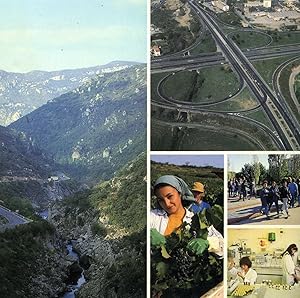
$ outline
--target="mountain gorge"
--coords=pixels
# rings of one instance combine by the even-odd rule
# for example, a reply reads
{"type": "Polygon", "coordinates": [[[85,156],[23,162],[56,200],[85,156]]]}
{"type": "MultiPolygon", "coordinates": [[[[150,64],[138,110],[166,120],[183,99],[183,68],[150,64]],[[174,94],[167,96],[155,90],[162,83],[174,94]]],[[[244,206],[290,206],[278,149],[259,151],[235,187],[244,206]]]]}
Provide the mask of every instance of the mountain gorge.
{"type": "Polygon", "coordinates": [[[146,66],[142,64],[131,65],[124,63],[113,70],[100,72],[69,91],[49,100],[43,105],[6,127],[0,126],[0,204],[31,219],[30,223],[17,226],[0,234],[0,278],[6,282],[0,286],[0,297],[60,297],[73,286],[68,282],[72,271],[79,272],[83,268],[86,281],[75,297],[145,297],[146,243],[146,66]],[[79,262],[69,251],[70,243],[79,257],[79,262]],[[48,216],[46,221],[38,217],[37,211],[41,211],[48,216]]]}
{"type": "Polygon", "coordinates": [[[3,179],[4,176],[21,176],[42,178],[48,177],[49,174],[54,165],[52,160],[45,155],[38,147],[34,145],[30,138],[28,138],[22,133],[20,133],[8,128],[0,126],[0,175],[3,179]]]}
{"type": "Polygon", "coordinates": [[[63,180],[57,176],[57,174],[64,175],[60,170],[60,167],[39,148],[28,138],[23,134],[5,127],[0,127],[0,199],[2,204],[13,210],[18,210],[24,215],[29,216],[32,212],[32,207],[45,208],[51,202],[57,200],[61,200],[65,197],[83,188],[65,175],[63,180]],[[54,177],[57,177],[56,181],[52,181],[54,177]]]}
{"type": "Polygon", "coordinates": [[[82,181],[95,183],[102,179],[111,178],[114,172],[145,149],[146,145],[145,129],[146,125],[146,67],[142,65],[128,67],[124,70],[99,75],[74,90],[52,100],[43,106],[26,116],[11,124],[10,127],[25,134],[35,144],[50,155],[56,162],[62,165],[70,173],[82,181]]]}
{"type": "Polygon", "coordinates": [[[26,73],[16,73],[0,70],[0,125],[6,126],[24,116],[43,105],[48,101],[76,88],[87,82],[91,78],[99,74],[114,72],[131,66],[137,64],[132,62],[115,61],[104,65],[79,69],[74,69],[55,71],[33,71],[26,73]]]}
{"type": "Polygon", "coordinates": [[[1,280],[0,287],[0,296],[8,298],[41,297],[59,297],[59,294],[63,293],[65,289],[65,284],[64,282],[67,278],[67,266],[72,263],[67,259],[62,242],[59,236],[55,231],[54,227],[44,220],[38,220],[25,225],[20,225],[13,229],[9,229],[1,233],[0,242],[1,249],[0,252],[0,276],[1,280]]]}
{"type": "Polygon", "coordinates": [[[78,297],[85,298],[108,297],[146,297],[145,291],[146,251],[146,237],[145,233],[146,225],[146,154],[144,153],[128,163],[110,180],[99,184],[84,194],[76,195],[54,205],[51,211],[51,220],[58,228],[60,234],[69,239],[77,239],[74,248],[80,254],[82,263],[86,266],[85,275],[88,281],[79,292],[78,297]]]}

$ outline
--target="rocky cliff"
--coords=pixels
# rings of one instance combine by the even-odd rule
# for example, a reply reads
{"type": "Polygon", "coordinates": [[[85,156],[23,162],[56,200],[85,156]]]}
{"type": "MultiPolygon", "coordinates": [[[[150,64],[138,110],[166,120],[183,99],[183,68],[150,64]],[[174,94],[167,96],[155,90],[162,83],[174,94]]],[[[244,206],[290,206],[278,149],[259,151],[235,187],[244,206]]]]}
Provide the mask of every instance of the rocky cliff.
{"type": "Polygon", "coordinates": [[[104,65],[86,68],[52,71],[33,71],[26,73],[13,73],[0,70],[0,125],[6,126],[45,104],[49,101],[80,86],[91,78],[101,74],[113,72],[128,68],[128,67],[138,63],[119,61],[115,61],[104,65]]]}
{"type": "Polygon", "coordinates": [[[106,180],[112,178],[114,173],[140,153],[146,149],[146,69],[145,65],[131,66],[124,70],[100,75],[86,82],[81,86],[55,99],[10,125],[10,127],[22,132],[57,162],[73,177],[89,183],[96,183],[101,179],[106,180]]]}
{"type": "Polygon", "coordinates": [[[145,275],[146,215],[146,184],[145,177],[146,167],[144,153],[135,160],[126,165],[113,179],[102,183],[91,190],[73,196],[54,206],[51,211],[51,220],[63,236],[67,239],[75,239],[74,248],[81,256],[81,263],[85,270],[85,274],[87,281],[79,292],[78,297],[90,297],[145,297],[145,275]]]}
{"type": "Polygon", "coordinates": [[[67,266],[72,263],[67,259],[64,243],[55,231],[54,227],[45,221],[37,221],[29,224],[21,225],[13,229],[7,230],[1,234],[0,241],[1,248],[0,253],[0,296],[8,298],[27,297],[35,297],[39,298],[46,297],[58,297],[64,291],[66,286],[64,282],[67,277],[67,266]]]}

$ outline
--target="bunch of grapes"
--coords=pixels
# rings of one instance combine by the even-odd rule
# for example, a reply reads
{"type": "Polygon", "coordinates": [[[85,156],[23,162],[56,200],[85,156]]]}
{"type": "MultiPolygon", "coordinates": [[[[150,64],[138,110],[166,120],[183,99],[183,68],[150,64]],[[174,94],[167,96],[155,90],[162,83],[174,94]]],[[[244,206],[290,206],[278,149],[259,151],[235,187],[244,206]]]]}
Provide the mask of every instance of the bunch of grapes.
{"type": "Polygon", "coordinates": [[[194,268],[193,263],[194,265],[195,257],[190,255],[189,255],[185,248],[181,247],[176,249],[172,252],[172,258],[173,264],[174,275],[178,281],[180,281],[193,278],[194,268]]]}

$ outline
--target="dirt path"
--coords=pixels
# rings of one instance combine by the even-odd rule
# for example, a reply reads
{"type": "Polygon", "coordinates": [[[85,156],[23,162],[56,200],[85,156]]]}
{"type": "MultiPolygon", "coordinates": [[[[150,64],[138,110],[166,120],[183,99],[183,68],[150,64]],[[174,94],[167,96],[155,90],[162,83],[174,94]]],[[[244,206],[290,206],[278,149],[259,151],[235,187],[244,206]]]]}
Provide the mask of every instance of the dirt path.
{"type": "Polygon", "coordinates": [[[192,19],[191,15],[190,17],[191,9],[185,4],[184,6],[183,3],[178,0],[167,0],[166,3],[166,7],[171,10],[174,11],[175,16],[175,20],[183,27],[186,27],[190,28],[190,23],[192,19]],[[180,15],[175,12],[181,8],[183,8],[185,12],[185,15],[180,15]]]}

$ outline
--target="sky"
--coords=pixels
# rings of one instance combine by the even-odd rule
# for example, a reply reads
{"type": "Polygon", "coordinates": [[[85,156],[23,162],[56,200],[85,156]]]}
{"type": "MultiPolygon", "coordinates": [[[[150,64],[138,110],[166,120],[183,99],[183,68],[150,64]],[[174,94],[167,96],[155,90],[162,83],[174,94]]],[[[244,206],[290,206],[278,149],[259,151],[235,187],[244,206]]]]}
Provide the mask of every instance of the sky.
{"type": "Polygon", "coordinates": [[[229,163],[229,171],[238,172],[240,172],[243,166],[247,163],[252,164],[254,161],[254,156],[257,156],[258,161],[262,163],[264,166],[264,167],[268,169],[269,168],[268,159],[268,155],[266,154],[247,155],[243,154],[243,155],[236,154],[234,155],[228,155],[229,163]]]}
{"type": "Polygon", "coordinates": [[[185,165],[187,161],[188,163],[189,161],[189,165],[202,166],[212,166],[220,168],[224,168],[224,156],[222,155],[151,155],[151,160],[153,161],[165,163],[166,162],[177,165],[185,165]]]}
{"type": "Polygon", "coordinates": [[[34,70],[57,70],[73,68],[87,67],[105,64],[111,61],[118,60],[146,62],[147,30],[147,0],[112,0],[108,1],[100,0],[32,0],[28,1],[12,0],[0,0],[1,7],[0,14],[0,55],[0,69],[12,72],[26,72],[34,70]]]}

